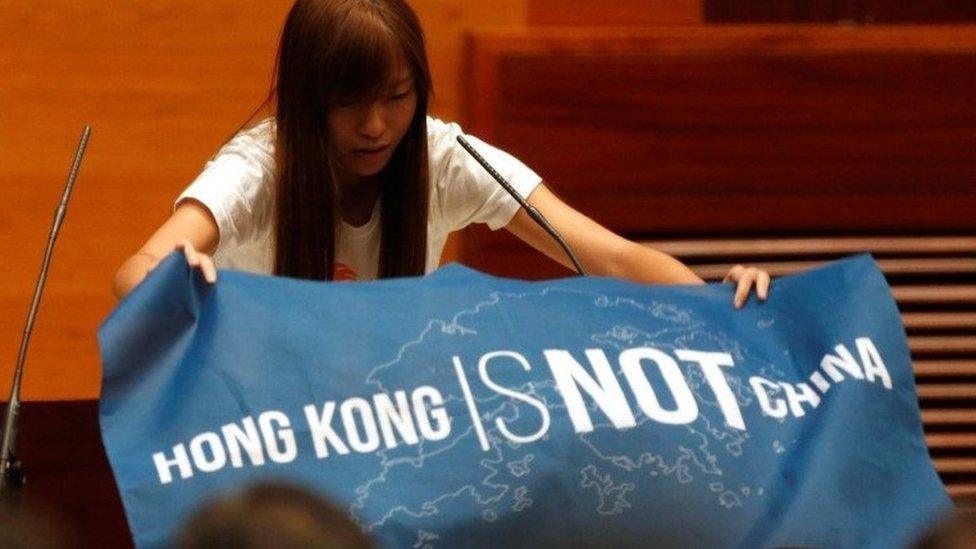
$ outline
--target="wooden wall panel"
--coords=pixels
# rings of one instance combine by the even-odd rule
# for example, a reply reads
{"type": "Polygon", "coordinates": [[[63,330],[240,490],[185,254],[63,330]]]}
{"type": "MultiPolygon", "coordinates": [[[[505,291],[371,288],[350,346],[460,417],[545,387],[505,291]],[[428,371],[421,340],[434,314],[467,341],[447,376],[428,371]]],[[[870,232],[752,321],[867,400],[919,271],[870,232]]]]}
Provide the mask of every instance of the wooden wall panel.
{"type": "MultiPolygon", "coordinates": [[[[0,319],[0,356],[0,400],[4,399],[55,205],[83,124],[93,123],[93,134],[54,259],[29,354],[24,394],[31,399],[90,398],[97,396],[100,381],[95,329],[115,304],[109,290],[115,270],[169,214],[172,199],[194,178],[210,155],[261,101],[267,92],[278,34],[291,0],[192,2],[188,0],[82,3],[63,0],[5,2],[0,23],[0,70],[5,74],[0,93],[0,197],[0,243],[7,255],[0,267],[0,306],[6,312],[0,319]]],[[[434,115],[461,120],[465,93],[480,93],[463,87],[463,35],[468,29],[521,26],[526,22],[528,0],[412,0],[425,29],[436,94],[431,108],[434,115]]],[[[629,13],[628,17],[676,19],[692,3],[625,3],[605,14],[629,13]]]]}
{"type": "Polygon", "coordinates": [[[701,23],[703,19],[703,5],[701,0],[616,0],[612,2],[596,2],[585,0],[529,0],[527,7],[527,23],[531,26],[537,25],[634,26],[670,24],[694,24],[701,23]]]}
{"type": "MultiPolygon", "coordinates": [[[[976,187],[976,26],[844,28],[807,26],[704,26],[696,28],[620,29],[547,29],[537,32],[480,33],[471,37],[471,83],[483,91],[470,105],[470,130],[522,159],[538,171],[565,200],[615,230],[681,259],[707,280],[718,280],[736,263],[758,264],[779,275],[840,255],[870,251],[878,254],[908,328],[926,437],[936,467],[951,496],[961,505],[976,505],[976,438],[974,342],[976,187]]],[[[506,234],[482,229],[469,237],[465,262],[497,275],[528,278],[563,276],[570,273],[506,234]]]]}
{"type": "MultiPolygon", "coordinates": [[[[567,201],[616,230],[637,237],[797,231],[943,231],[976,229],[976,155],[976,112],[976,27],[874,28],[724,26],[645,29],[559,29],[479,33],[471,38],[471,84],[481,91],[470,104],[470,129],[533,166],[567,201]]],[[[480,267],[515,276],[547,276],[560,273],[502,235],[474,239],[470,260],[480,267]]]]}
{"type": "Polygon", "coordinates": [[[903,0],[802,0],[771,2],[767,0],[703,0],[704,18],[708,23],[832,23],[836,22],[866,24],[913,23],[976,23],[976,4],[968,0],[929,0],[922,2],[907,2],[903,0]]]}
{"type": "Polygon", "coordinates": [[[3,308],[0,374],[1,400],[7,397],[9,379],[52,218],[82,126],[91,122],[94,131],[55,254],[30,350],[24,395],[31,399],[96,397],[100,371],[94,330],[114,305],[109,286],[115,270],[168,215],[173,198],[196,174],[217,145],[243,120],[266,91],[280,21],[288,2],[266,2],[240,9],[230,2],[204,3],[183,0],[163,3],[131,2],[80,3],[63,1],[6,3],[0,21],[0,70],[5,76],[0,92],[3,108],[0,136],[0,185],[4,198],[0,206],[0,244],[7,254],[0,268],[0,304],[3,308]]]}
{"type": "MultiPolygon", "coordinates": [[[[56,0],[33,2],[20,0],[4,3],[0,20],[0,71],[4,76],[0,88],[0,244],[6,255],[0,266],[0,357],[0,399],[5,401],[22,331],[53,214],[83,124],[92,123],[93,134],[55,254],[30,349],[24,390],[28,400],[91,398],[98,396],[101,374],[94,331],[115,304],[109,286],[115,271],[169,214],[172,200],[196,175],[213,152],[262,100],[268,90],[277,39],[291,0],[193,2],[188,0],[83,2],[56,0]]],[[[436,92],[432,113],[452,120],[459,115],[462,33],[471,26],[521,25],[525,17],[524,0],[493,0],[475,3],[455,0],[413,0],[426,32],[436,92]]]]}
{"type": "MultiPolygon", "coordinates": [[[[18,458],[23,462],[26,481],[21,493],[21,508],[38,515],[67,547],[129,548],[133,545],[115,481],[106,456],[97,419],[98,402],[93,400],[74,400],[67,402],[27,402],[21,410],[21,428],[18,443],[18,458]]],[[[5,406],[0,403],[0,413],[5,406]]]]}

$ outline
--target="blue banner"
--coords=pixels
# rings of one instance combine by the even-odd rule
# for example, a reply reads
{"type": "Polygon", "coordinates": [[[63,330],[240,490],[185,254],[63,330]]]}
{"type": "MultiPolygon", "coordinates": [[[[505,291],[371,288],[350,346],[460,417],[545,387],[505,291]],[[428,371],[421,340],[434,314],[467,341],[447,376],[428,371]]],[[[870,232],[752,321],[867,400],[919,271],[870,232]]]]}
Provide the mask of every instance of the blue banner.
{"type": "Polygon", "coordinates": [[[598,277],[529,282],[492,277],[455,264],[424,277],[356,283],[324,283],[222,270],[214,287],[173,252],[113,312],[98,330],[104,370],[100,414],[102,433],[135,540],[140,547],[164,546],[197,505],[221,491],[256,480],[281,479],[304,484],[343,507],[382,547],[621,546],[904,546],[951,505],[929,457],[922,429],[906,335],[889,287],[870,256],[859,256],[774,281],[768,301],[732,308],[732,285],[648,286],[598,277]]]}

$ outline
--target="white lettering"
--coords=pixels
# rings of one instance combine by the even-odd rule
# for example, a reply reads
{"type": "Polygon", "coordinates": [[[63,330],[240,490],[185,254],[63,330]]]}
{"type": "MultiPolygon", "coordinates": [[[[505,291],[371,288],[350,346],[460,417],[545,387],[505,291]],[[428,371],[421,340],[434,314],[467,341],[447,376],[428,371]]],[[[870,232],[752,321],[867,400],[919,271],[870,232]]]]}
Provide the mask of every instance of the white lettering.
{"type": "Polygon", "coordinates": [[[829,383],[818,370],[811,375],[809,379],[820,392],[824,395],[829,390],[831,386],[829,383]]]}
{"type": "Polygon", "coordinates": [[[373,396],[374,404],[385,446],[391,449],[398,445],[393,431],[395,427],[403,441],[409,444],[417,444],[419,440],[414,424],[409,403],[405,392],[401,390],[395,392],[396,406],[391,400],[388,394],[380,393],[373,396]]]}
{"type": "Polygon", "coordinates": [[[582,365],[578,363],[567,350],[545,350],[544,355],[566,405],[576,433],[590,432],[594,429],[589,413],[583,401],[580,388],[584,390],[607,416],[618,430],[636,426],[636,421],[624,394],[603,351],[599,349],[587,349],[586,354],[599,382],[593,379],[582,365]]]}
{"type": "Polygon", "coordinates": [[[885,388],[892,389],[892,383],[890,375],[881,357],[879,352],[870,338],[862,337],[855,340],[863,366],[865,377],[873,383],[876,377],[880,377],[885,388]]]}
{"type": "Polygon", "coordinates": [[[161,484],[167,484],[173,481],[170,467],[175,466],[178,468],[181,478],[186,479],[192,477],[193,473],[192,467],[185,447],[182,443],[173,447],[174,455],[173,459],[167,459],[163,452],[154,453],[153,458],[154,463],[157,469],[161,484]]]}
{"type": "Polygon", "coordinates": [[[828,354],[824,356],[821,362],[821,367],[835,383],[845,380],[844,376],[840,373],[839,368],[845,371],[855,379],[863,379],[863,375],[859,366],[852,355],[844,345],[840,344],[834,348],[838,356],[828,354]]]}
{"type": "Polygon", "coordinates": [[[290,428],[289,418],[283,413],[279,411],[266,411],[259,416],[258,421],[269,456],[275,463],[288,463],[294,460],[297,455],[297,447],[293,432],[290,428]],[[281,425],[281,429],[276,431],[273,424],[281,425]]]}
{"type": "Polygon", "coordinates": [[[668,355],[656,349],[645,347],[624,350],[619,357],[622,370],[630,385],[638,404],[649,419],[662,423],[676,425],[691,423],[698,417],[699,409],[692,393],[676,362],[668,355]],[[675,401],[675,410],[664,410],[643,370],[642,363],[645,359],[655,363],[659,369],[665,382],[675,401]]]}
{"type": "Polygon", "coordinates": [[[350,450],[330,425],[335,411],[335,402],[330,401],[323,404],[321,415],[317,413],[316,405],[308,405],[304,407],[304,411],[316,451],[316,458],[323,459],[329,456],[329,451],[327,442],[332,445],[339,454],[348,454],[350,450]]]}
{"type": "Polygon", "coordinates": [[[450,433],[451,428],[449,417],[443,406],[444,402],[443,396],[436,388],[429,386],[421,386],[413,391],[411,398],[420,431],[425,440],[437,441],[446,438],[450,433]]]}
{"type": "Polygon", "coordinates": [[[770,401],[770,392],[779,393],[781,389],[778,384],[758,376],[752,376],[749,381],[764,414],[771,417],[779,419],[783,418],[787,415],[788,411],[786,403],[780,397],[770,401]]]}
{"type": "Polygon", "coordinates": [[[734,362],[731,354],[722,352],[705,352],[681,349],[675,351],[679,359],[691,362],[697,362],[701,367],[706,380],[713,392],[725,418],[726,424],[736,429],[745,430],[745,423],[738,403],[720,367],[734,367],[734,362]]]}
{"type": "Polygon", "coordinates": [[[351,398],[344,401],[340,407],[340,413],[347,440],[351,448],[360,453],[366,453],[374,451],[379,447],[380,439],[372,409],[368,401],[361,398],[351,398]],[[355,415],[359,415],[362,430],[358,429],[355,415]]]}
{"type": "Polygon", "coordinates": [[[247,417],[242,421],[243,429],[235,423],[232,423],[222,426],[221,430],[228,448],[231,464],[236,468],[243,467],[242,450],[246,451],[252,465],[260,466],[264,464],[264,456],[259,433],[253,418],[247,417]]]}
{"type": "Polygon", "coordinates": [[[792,414],[796,417],[801,417],[806,414],[802,406],[804,402],[808,403],[812,409],[816,408],[819,404],[821,400],[819,396],[807,383],[792,384],[785,382],[780,382],[780,386],[785,390],[788,403],[792,414]]]}
{"type": "Polygon", "coordinates": [[[221,439],[216,433],[210,432],[206,432],[198,435],[191,440],[190,445],[190,453],[197,468],[204,473],[212,473],[222,468],[226,463],[226,454],[221,439]],[[204,448],[205,444],[210,447],[211,460],[204,448]]]}
{"type": "Polygon", "coordinates": [[[497,351],[483,355],[479,361],[479,374],[483,383],[495,392],[526,403],[538,410],[541,416],[541,425],[535,432],[529,435],[517,435],[511,432],[502,418],[496,418],[495,423],[500,432],[510,440],[519,443],[528,443],[539,439],[547,432],[550,424],[550,416],[548,410],[542,402],[529,396],[496,384],[489,378],[487,370],[488,362],[497,357],[508,357],[519,363],[525,371],[530,371],[531,367],[527,360],[519,353],[508,351],[497,351]]]}

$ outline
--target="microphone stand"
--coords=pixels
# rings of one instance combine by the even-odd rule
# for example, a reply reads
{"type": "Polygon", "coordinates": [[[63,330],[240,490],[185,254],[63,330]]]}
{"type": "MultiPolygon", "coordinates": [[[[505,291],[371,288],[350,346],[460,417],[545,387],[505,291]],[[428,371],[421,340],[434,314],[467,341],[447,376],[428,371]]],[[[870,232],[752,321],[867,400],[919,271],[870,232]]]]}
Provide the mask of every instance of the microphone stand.
{"type": "Polygon", "coordinates": [[[65,216],[67,205],[91,132],[91,125],[86,125],[83,132],[68,178],[61,200],[56,210],[54,222],[49,238],[24,331],[12,384],[10,396],[4,417],[2,435],[2,446],[0,446],[0,498],[11,502],[15,494],[19,494],[24,482],[22,465],[14,455],[20,406],[20,393],[27,349],[37,312],[40,299],[46,279],[56,239],[65,216]]]}
{"type": "Polygon", "coordinates": [[[572,248],[565,241],[555,228],[551,225],[539,211],[528,203],[501,174],[490,165],[472,146],[463,135],[458,135],[457,140],[461,145],[521,206],[533,220],[545,230],[562,248],[573,264],[579,276],[586,276],[586,272],[572,248]]]}

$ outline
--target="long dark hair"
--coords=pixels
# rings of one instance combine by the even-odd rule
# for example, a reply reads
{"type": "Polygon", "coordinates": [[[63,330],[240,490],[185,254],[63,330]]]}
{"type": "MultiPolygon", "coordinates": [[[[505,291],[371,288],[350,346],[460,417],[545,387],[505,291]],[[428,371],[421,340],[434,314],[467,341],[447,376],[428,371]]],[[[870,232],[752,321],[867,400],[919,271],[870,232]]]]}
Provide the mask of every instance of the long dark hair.
{"type": "Polygon", "coordinates": [[[274,104],[275,138],[274,275],[321,280],[333,279],[338,211],[335,177],[329,156],[328,111],[334,102],[371,101],[388,92],[395,79],[401,54],[409,66],[416,95],[416,109],[408,130],[380,175],[382,228],[378,274],[381,278],[422,275],[426,267],[429,194],[426,114],[432,85],[422,31],[416,14],[404,0],[298,0],[289,11],[280,39],[271,91],[262,105],[274,104]]]}

